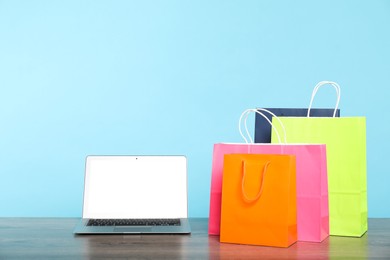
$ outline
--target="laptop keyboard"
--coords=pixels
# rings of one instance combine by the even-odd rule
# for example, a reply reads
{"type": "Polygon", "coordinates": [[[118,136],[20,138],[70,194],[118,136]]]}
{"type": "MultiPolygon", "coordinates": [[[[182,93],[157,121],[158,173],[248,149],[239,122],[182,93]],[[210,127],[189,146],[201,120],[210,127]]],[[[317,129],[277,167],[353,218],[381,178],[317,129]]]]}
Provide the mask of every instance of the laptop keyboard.
{"type": "Polygon", "coordinates": [[[180,226],[180,219],[90,219],[87,224],[87,226],[180,226]]]}

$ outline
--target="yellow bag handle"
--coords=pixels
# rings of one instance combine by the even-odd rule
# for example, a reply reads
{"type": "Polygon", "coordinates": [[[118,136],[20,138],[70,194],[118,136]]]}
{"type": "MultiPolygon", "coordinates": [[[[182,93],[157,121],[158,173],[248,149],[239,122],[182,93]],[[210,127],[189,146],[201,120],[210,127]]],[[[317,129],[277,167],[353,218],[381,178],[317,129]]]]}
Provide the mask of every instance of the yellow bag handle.
{"type": "Polygon", "coordinates": [[[307,117],[310,117],[310,110],[311,110],[314,98],[316,95],[319,88],[325,85],[331,85],[335,88],[337,97],[337,99],[333,115],[333,117],[335,117],[339,104],[340,100],[341,92],[340,86],[335,82],[331,81],[321,81],[314,87],[311,98],[307,114],[307,117]]]}

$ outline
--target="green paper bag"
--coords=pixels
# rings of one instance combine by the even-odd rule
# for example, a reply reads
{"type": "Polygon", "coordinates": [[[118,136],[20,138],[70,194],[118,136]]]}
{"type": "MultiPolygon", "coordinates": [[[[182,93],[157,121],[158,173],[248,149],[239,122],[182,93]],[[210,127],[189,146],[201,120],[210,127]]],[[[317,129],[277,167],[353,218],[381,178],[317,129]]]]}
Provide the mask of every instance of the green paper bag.
{"type": "MultiPolygon", "coordinates": [[[[367,230],[367,220],[368,216],[367,205],[366,139],[366,117],[342,117],[338,118],[334,117],[278,117],[284,126],[286,133],[288,143],[313,143],[326,144],[327,154],[328,181],[329,197],[329,207],[330,235],[361,237],[367,230]]],[[[272,120],[277,131],[282,131],[281,126],[278,120],[272,120]]],[[[278,142],[274,129],[271,135],[271,142],[278,142]]]]}

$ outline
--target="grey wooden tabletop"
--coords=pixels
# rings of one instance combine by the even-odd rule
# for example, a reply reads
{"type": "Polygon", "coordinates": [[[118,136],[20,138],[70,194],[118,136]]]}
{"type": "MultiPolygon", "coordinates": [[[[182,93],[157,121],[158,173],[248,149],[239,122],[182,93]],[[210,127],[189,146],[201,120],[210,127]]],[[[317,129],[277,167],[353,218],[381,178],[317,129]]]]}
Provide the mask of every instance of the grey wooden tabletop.
{"type": "Polygon", "coordinates": [[[256,246],[219,243],[219,236],[209,236],[207,232],[208,218],[196,218],[190,219],[192,230],[191,235],[87,235],[77,236],[71,232],[79,219],[73,218],[0,218],[0,259],[147,259],[390,259],[390,219],[369,219],[369,231],[361,238],[338,237],[332,236],[320,243],[298,242],[288,248],[279,248],[256,246]]]}

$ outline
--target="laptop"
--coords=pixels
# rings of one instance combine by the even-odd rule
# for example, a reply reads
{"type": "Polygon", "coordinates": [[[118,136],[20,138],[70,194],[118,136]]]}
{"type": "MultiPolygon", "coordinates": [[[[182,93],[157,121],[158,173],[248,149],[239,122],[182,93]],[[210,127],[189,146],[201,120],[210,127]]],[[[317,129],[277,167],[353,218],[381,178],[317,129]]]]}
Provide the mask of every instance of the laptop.
{"type": "Polygon", "coordinates": [[[187,169],[187,160],[185,156],[147,156],[87,156],[86,161],[82,218],[73,231],[77,234],[187,234],[191,232],[188,217],[187,169]]]}

